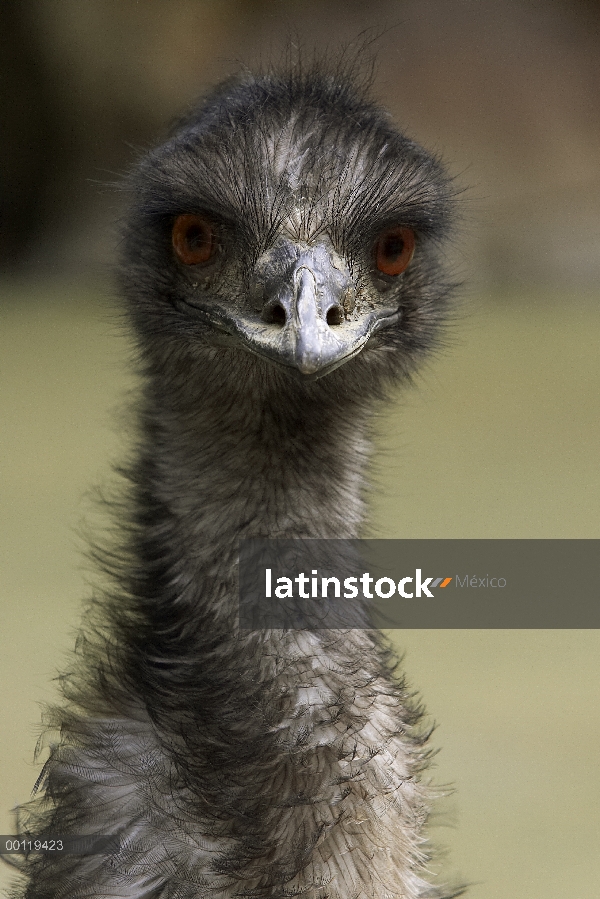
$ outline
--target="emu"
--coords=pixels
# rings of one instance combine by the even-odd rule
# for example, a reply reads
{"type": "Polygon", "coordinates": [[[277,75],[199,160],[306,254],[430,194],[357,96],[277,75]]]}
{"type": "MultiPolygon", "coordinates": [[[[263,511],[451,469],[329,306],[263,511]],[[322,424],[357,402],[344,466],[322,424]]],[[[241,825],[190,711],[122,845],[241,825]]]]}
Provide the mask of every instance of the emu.
{"type": "Polygon", "coordinates": [[[103,557],[114,583],[96,603],[79,643],[72,671],[62,677],[65,702],[50,713],[50,752],[35,799],[22,810],[22,825],[30,834],[111,836],[118,841],[109,852],[91,854],[32,854],[22,861],[26,884],[14,893],[27,899],[123,897],[174,899],[305,896],[309,899],[413,899],[450,894],[425,880],[429,852],[424,828],[433,794],[422,778],[429,754],[419,706],[396,671],[396,661],[380,633],[370,629],[304,630],[268,629],[245,633],[238,626],[238,549],[241,538],[355,538],[362,533],[372,417],[391,388],[407,379],[438,337],[453,292],[442,265],[440,244],[449,232],[454,204],[451,182],[439,161],[394,127],[355,73],[316,65],[240,75],[222,84],[178,124],[168,140],[143,158],[128,179],[132,205],[123,229],[120,287],[137,348],[141,376],[135,457],[127,470],[127,497],[119,512],[120,543],[103,557]]]}

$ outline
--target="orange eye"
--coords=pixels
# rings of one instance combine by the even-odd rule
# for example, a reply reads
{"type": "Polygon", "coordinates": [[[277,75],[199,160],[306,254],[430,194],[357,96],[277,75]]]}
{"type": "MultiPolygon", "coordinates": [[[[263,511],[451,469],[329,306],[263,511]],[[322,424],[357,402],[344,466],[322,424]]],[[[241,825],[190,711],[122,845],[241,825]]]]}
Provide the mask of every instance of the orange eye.
{"type": "Polygon", "coordinates": [[[413,256],[415,245],[415,236],[413,230],[407,227],[397,226],[384,231],[377,240],[375,247],[375,260],[377,269],[384,274],[392,276],[398,275],[405,271],[413,256]]]}
{"type": "Polygon", "coordinates": [[[193,214],[182,214],[177,217],[174,223],[172,231],[172,243],[175,252],[180,261],[187,265],[203,264],[211,259],[215,251],[215,237],[213,225],[204,216],[193,214]]]}

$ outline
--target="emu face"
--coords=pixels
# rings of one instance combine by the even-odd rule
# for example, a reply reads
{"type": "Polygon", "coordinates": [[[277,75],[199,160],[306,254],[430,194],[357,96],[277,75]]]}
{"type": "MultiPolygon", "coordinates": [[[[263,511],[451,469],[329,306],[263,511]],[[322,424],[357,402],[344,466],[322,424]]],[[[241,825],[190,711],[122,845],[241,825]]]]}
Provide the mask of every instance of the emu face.
{"type": "Polygon", "coordinates": [[[145,334],[169,335],[174,347],[229,349],[266,360],[300,381],[317,379],[361,354],[372,372],[378,366],[405,373],[434,337],[447,290],[436,264],[435,245],[448,226],[449,184],[438,161],[392,127],[386,116],[347,85],[314,73],[283,78],[272,76],[225,85],[185,122],[170,141],[148,156],[130,182],[138,200],[126,234],[124,288],[133,302],[135,320],[145,334]]]}

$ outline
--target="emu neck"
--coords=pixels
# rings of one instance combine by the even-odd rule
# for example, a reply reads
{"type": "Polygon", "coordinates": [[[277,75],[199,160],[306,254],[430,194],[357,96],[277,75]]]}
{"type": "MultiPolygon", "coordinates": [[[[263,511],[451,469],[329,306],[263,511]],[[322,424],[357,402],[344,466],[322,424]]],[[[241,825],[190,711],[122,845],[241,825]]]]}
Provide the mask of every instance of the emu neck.
{"type": "MultiPolygon", "coordinates": [[[[244,745],[258,747],[265,733],[256,707],[269,708],[279,689],[271,658],[298,654],[299,637],[290,649],[284,640],[274,653],[250,647],[253,641],[282,640],[268,635],[243,637],[236,630],[238,603],[237,558],[240,537],[356,537],[361,523],[363,470],[367,459],[366,414],[354,403],[332,398],[323,390],[280,389],[280,382],[268,387],[212,380],[202,392],[188,380],[166,387],[164,378],[147,384],[144,451],[134,475],[138,508],[133,549],[139,577],[132,586],[136,629],[127,628],[127,675],[163,732],[181,732],[183,721],[195,722],[185,728],[186,766],[197,756],[204,739],[199,723],[208,720],[231,721],[235,731],[241,728],[244,745]]],[[[311,656],[315,648],[308,639],[305,651],[311,656]]],[[[230,764],[237,764],[234,752],[230,764]]]]}
{"type": "Polygon", "coordinates": [[[272,387],[246,386],[241,379],[236,385],[211,383],[192,397],[161,392],[154,396],[149,422],[154,444],[150,455],[158,460],[154,490],[186,533],[222,552],[244,537],[291,537],[352,538],[358,536],[364,514],[363,492],[364,468],[368,458],[367,413],[354,401],[331,397],[322,389],[303,390],[303,384],[286,384],[287,392],[280,389],[279,378],[272,387]]]}

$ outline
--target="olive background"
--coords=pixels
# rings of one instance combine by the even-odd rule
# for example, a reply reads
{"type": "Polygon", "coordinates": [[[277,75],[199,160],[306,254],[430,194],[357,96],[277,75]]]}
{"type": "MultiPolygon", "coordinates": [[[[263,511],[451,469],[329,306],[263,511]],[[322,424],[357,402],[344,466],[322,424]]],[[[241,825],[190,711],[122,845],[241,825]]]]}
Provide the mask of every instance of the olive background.
{"type": "MultiPolygon", "coordinates": [[[[357,40],[378,56],[373,92],[412,135],[443,155],[461,190],[461,218],[447,256],[464,287],[443,348],[376,419],[376,450],[371,477],[371,534],[382,537],[599,538],[600,239],[599,9],[593,2],[372,2],[234,2],[67,0],[58,4],[25,0],[2,4],[0,14],[0,383],[0,833],[13,832],[12,807],[26,800],[40,770],[32,756],[40,728],[40,705],[56,696],[55,676],[68,664],[84,600],[98,579],[85,557],[85,532],[106,526],[93,489],[112,482],[111,466],[127,452],[127,410],[135,384],[129,342],[120,324],[110,270],[123,198],[110,184],[194,97],[239,65],[279,56],[287,41],[309,50],[357,40]]],[[[456,790],[441,803],[431,831],[435,842],[448,849],[441,876],[469,881],[472,899],[597,899],[600,880],[600,638],[597,631],[430,631],[392,632],[411,684],[422,695],[435,730],[433,779],[456,790]]],[[[598,584],[589,583],[589,602],[600,600],[598,584]]],[[[0,865],[0,885],[9,884],[11,870],[0,865]]]]}

